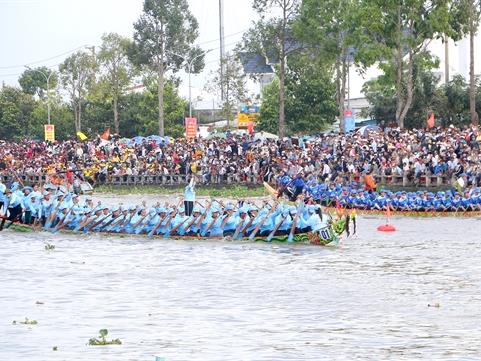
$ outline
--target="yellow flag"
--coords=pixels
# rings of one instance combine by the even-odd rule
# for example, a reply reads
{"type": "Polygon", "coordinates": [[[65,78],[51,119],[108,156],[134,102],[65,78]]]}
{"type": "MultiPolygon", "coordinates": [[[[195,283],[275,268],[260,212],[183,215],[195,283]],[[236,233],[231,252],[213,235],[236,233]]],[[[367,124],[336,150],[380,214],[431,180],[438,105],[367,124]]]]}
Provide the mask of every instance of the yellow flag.
{"type": "Polygon", "coordinates": [[[76,133],[78,137],[81,141],[83,141],[87,140],[87,136],[82,132],[80,132],[80,131],[76,133]]]}

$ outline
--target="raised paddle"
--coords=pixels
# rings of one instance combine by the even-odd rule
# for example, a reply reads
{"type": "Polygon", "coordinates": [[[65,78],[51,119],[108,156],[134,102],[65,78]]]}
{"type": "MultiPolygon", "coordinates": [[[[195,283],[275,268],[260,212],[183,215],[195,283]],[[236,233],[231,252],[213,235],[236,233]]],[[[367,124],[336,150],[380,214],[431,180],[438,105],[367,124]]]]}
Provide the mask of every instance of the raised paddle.
{"type": "Polygon", "coordinates": [[[167,216],[166,214],[164,217],[160,217],[160,219],[156,226],[148,233],[148,237],[152,237],[154,233],[158,232],[157,231],[160,227],[162,223],[167,216]]]}
{"type": "Polygon", "coordinates": [[[63,219],[61,220],[59,220],[58,224],[52,229],[51,230],[52,233],[56,233],[60,230],[64,228],[66,226],[65,222],[66,222],[68,216],[69,216],[73,209],[73,206],[72,206],[65,215],[63,219]]]}
{"type": "MultiPolygon", "coordinates": [[[[235,239],[238,238],[239,232],[240,234],[241,229],[243,229],[243,225],[245,221],[245,217],[244,219],[241,219],[238,226],[237,227],[233,235],[234,240],[235,239]]],[[[247,213],[246,216],[247,218],[247,213]]]]}
{"type": "Polygon", "coordinates": [[[107,228],[108,227],[115,221],[122,217],[123,215],[121,212],[117,217],[113,218],[106,223],[105,225],[101,225],[99,232],[101,232],[105,229],[107,231],[108,231],[107,228]]]}
{"type": "Polygon", "coordinates": [[[278,223],[274,228],[273,230],[269,235],[266,240],[268,241],[266,242],[271,242],[273,237],[287,217],[287,216],[283,217],[282,217],[280,221],[278,223]]]}
{"type": "Polygon", "coordinates": [[[260,229],[267,220],[271,214],[275,211],[276,207],[272,207],[269,211],[267,215],[262,219],[254,229],[249,236],[249,240],[252,241],[255,237],[257,233],[258,233],[260,229]]]}
{"type": "Polygon", "coordinates": [[[163,236],[168,237],[172,234],[175,234],[180,227],[185,224],[185,222],[190,218],[186,217],[184,220],[174,227],[163,236]]]}
{"type": "Polygon", "coordinates": [[[297,217],[295,217],[291,227],[289,235],[287,241],[289,242],[293,242],[295,232],[302,208],[303,202],[301,198],[297,211],[296,216],[297,217]]]}
{"type": "MultiPolygon", "coordinates": [[[[133,232],[137,235],[140,234],[143,230],[145,228],[146,224],[144,224],[144,220],[149,216],[149,213],[148,212],[147,214],[133,226],[133,228],[136,228],[140,226],[140,228],[135,230],[135,232],[133,232]]],[[[156,214],[153,217],[151,216],[148,218],[152,219],[158,214],[156,214]]]]}
{"type": "MultiPolygon", "coordinates": [[[[177,211],[175,211],[174,214],[170,215],[169,214],[169,218],[165,225],[166,228],[170,227],[170,225],[175,217],[177,213],[177,211]]],[[[168,231],[164,233],[162,237],[164,238],[169,236],[170,235],[170,231],[168,231]]]]}
{"type": "Polygon", "coordinates": [[[185,229],[185,233],[187,233],[189,230],[191,228],[201,215],[199,214],[200,215],[196,217],[192,216],[193,218],[191,222],[189,224],[185,229]]]}
{"type": "Polygon", "coordinates": [[[94,229],[99,225],[105,220],[109,217],[111,216],[110,212],[109,214],[102,218],[98,221],[93,224],[93,226],[90,226],[90,223],[93,223],[94,220],[85,226],[84,231],[84,233],[88,233],[91,229],[94,229]]]}

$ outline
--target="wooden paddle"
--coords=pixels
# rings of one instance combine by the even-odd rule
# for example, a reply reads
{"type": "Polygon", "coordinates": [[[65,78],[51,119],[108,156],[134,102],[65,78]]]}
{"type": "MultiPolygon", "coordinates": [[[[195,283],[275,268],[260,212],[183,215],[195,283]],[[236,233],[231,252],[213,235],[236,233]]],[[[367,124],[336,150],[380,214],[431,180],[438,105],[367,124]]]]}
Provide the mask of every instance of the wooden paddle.
{"type": "Polygon", "coordinates": [[[286,215],[285,217],[281,217],[281,219],[278,223],[274,228],[273,230],[269,235],[266,240],[268,241],[266,242],[271,242],[273,237],[287,217],[286,215]]]}
{"type": "Polygon", "coordinates": [[[160,219],[156,226],[148,233],[148,237],[152,237],[157,231],[160,227],[162,223],[167,216],[167,213],[165,216],[161,217],[160,218],[160,219]]]}
{"type": "Polygon", "coordinates": [[[254,229],[249,236],[249,240],[252,241],[255,237],[257,233],[258,233],[260,229],[267,220],[271,214],[275,211],[276,207],[274,205],[269,211],[267,215],[262,219],[254,229]]]}
{"type": "Polygon", "coordinates": [[[174,227],[164,235],[167,237],[168,237],[172,234],[175,234],[180,227],[185,224],[185,223],[189,218],[190,217],[186,217],[183,221],[174,227]]]}
{"type": "Polygon", "coordinates": [[[300,213],[302,209],[303,201],[304,200],[300,199],[299,204],[296,215],[292,224],[291,228],[287,241],[289,242],[293,242],[295,230],[296,230],[298,221],[300,216],[300,213]]]}

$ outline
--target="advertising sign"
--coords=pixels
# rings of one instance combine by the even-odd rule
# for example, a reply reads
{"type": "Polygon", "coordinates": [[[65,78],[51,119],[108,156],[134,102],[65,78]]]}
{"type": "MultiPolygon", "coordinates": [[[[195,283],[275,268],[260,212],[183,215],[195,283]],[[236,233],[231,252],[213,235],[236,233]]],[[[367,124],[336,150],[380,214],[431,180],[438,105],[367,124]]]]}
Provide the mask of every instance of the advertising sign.
{"type": "Polygon", "coordinates": [[[185,118],[185,123],[186,131],[185,129],[187,139],[195,139],[197,136],[197,119],[195,118],[185,118]]]}
{"type": "Polygon", "coordinates": [[[348,109],[344,111],[344,132],[347,133],[348,133],[354,130],[355,128],[355,120],[353,115],[352,110],[348,109]]]}
{"type": "Polygon", "coordinates": [[[260,111],[260,107],[257,105],[252,105],[250,106],[244,105],[240,107],[240,110],[238,114],[238,128],[241,129],[248,129],[249,127],[249,123],[253,122],[253,126],[255,126],[256,121],[259,116],[260,111]]]}
{"type": "Polygon", "coordinates": [[[45,141],[55,142],[55,126],[52,124],[48,125],[44,125],[44,129],[45,141]]]}

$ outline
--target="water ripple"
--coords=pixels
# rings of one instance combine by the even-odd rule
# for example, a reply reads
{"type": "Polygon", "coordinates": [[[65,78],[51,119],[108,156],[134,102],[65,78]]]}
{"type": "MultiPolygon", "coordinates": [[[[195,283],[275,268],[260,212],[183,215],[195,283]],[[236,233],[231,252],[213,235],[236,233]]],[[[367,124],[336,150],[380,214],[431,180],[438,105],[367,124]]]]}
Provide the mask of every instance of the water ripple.
{"type": "Polygon", "coordinates": [[[306,246],[245,243],[151,240],[140,237],[108,237],[93,235],[16,234],[8,231],[1,232],[0,265],[0,360],[153,360],[155,354],[170,360],[344,360],[480,359],[481,349],[478,337],[481,332],[481,262],[478,245],[481,226],[480,219],[393,219],[399,231],[393,234],[377,233],[374,228],[383,220],[360,218],[358,235],[336,247],[320,248],[306,246]],[[101,348],[87,346],[88,339],[95,336],[100,328],[108,328],[111,337],[121,339],[124,345],[101,348]],[[36,326],[12,325],[12,320],[22,320],[26,317],[39,321],[36,326]],[[44,251],[46,241],[57,246],[53,252],[44,251]],[[427,307],[438,303],[441,307],[427,307]]]}

